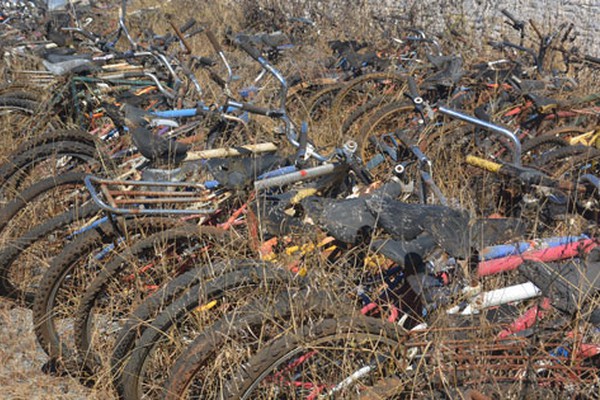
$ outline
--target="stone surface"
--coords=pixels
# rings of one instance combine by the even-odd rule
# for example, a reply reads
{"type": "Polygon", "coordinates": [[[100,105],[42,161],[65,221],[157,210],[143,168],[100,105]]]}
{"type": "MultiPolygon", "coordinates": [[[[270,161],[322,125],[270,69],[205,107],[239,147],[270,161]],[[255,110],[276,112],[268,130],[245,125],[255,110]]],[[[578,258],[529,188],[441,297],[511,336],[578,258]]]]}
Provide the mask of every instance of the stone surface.
{"type": "MultiPolygon", "coordinates": [[[[353,21],[352,25],[369,23],[364,17],[374,14],[383,16],[393,14],[406,18],[410,24],[422,27],[433,33],[442,32],[448,24],[459,24],[471,29],[474,39],[481,39],[490,36],[499,37],[504,34],[514,41],[518,41],[518,34],[507,25],[501,22],[507,19],[499,12],[505,8],[518,18],[526,21],[531,18],[536,22],[543,33],[547,32],[565,22],[573,22],[578,35],[576,45],[592,55],[600,53],[600,41],[594,39],[600,30],[600,0],[506,0],[502,1],[492,0],[367,0],[258,0],[258,3],[283,10],[287,13],[297,15],[303,12],[308,17],[314,18],[318,15],[330,17],[342,22],[353,21]]],[[[256,0],[231,0],[240,3],[256,0]]]]}

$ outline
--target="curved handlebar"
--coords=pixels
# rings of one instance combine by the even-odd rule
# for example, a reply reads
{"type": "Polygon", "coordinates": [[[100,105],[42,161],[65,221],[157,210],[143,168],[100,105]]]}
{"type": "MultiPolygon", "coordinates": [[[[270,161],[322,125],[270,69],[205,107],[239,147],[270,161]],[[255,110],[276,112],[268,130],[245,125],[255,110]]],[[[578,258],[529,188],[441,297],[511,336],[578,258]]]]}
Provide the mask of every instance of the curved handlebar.
{"type": "Polygon", "coordinates": [[[243,35],[238,35],[235,39],[235,43],[255,60],[263,65],[264,59],[260,50],[253,46],[247,36],[243,35]]]}
{"type": "Polygon", "coordinates": [[[521,144],[519,139],[514,133],[507,129],[499,126],[473,117],[445,107],[441,105],[438,109],[440,113],[447,115],[452,117],[475,125],[497,133],[507,138],[512,142],[514,147],[513,152],[513,164],[519,167],[521,166],[521,144]]]}
{"type": "Polygon", "coordinates": [[[205,33],[209,41],[214,49],[217,53],[222,53],[223,51],[221,46],[214,34],[210,29],[205,29],[205,33]]]}
{"type": "Polygon", "coordinates": [[[524,22],[519,20],[507,10],[505,9],[504,9],[500,12],[504,15],[512,22],[512,27],[517,30],[523,30],[525,26],[524,22]]]}

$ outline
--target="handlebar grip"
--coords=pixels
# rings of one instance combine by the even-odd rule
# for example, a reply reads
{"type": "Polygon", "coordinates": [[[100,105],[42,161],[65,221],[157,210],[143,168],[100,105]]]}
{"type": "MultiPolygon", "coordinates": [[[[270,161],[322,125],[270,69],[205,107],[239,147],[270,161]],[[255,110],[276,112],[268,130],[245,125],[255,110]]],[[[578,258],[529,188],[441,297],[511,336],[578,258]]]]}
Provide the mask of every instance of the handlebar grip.
{"type": "Polygon", "coordinates": [[[124,79],[131,78],[135,78],[144,77],[146,73],[142,72],[125,72],[123,75],[124,79]]]}
{"type": "Polygon", "coordinates": [[[298,137],[299,146],[297,154],[297,162],[298,162],[302,163],[306,152],[308,141],[308,129],[304,129],[304,125],[300,131],[299,138],[298,137]]]}
{"type": "Polygon", "coordinates": [[[189,45],[185,39],[185,38],[182,33],[174,23],[172,20],[168,20],[175,33],[177,37],[186,49],[187,54],[192,54],[192,50],[190,45],[189,45]]]}
{"type": "Polygon", "coordinates": [[[587,55],[585,55],[584,58],[585,61],[596,64],[600,65],[600,58],[587,55]]]}
{"type": "Polygon", "coordinates": [[[201,26],[197,28],[186,34],[185,35],[186,38],[190,38],[200,33],[204,32],[205,28],[201,26]]]}
{"type": "Polygon", "coordinates": [[[467,164],[468,164],[493,173],[498,173],[503,165],[472,155],[467,155],[466,160],[467,164]]]}
{"type": "Polygon", "coordinates": [[[280,118],[283,114],[277,110],[257,106],[253,104],[247,103],[241,103],[241,109],[250,113],[255,114],[262,115],[274,118],[280,118]]]}
{"type": "Polygon", "coordinates": [[[210,29],[206,29],[206,35],[209,41],[214,49],[217,53],[222,53],[222,49],[220,44],[210,29]]]}
{"type": "Polygon", "coordinates": [[[518,23],[519,22],[514,15],[513,15],[506,9],[502,9],[501,12],[504,15],[510,20],[514,23],[518,23]]]}
{"type": "Polygon", "coordinates": [[[421,150],[417,145],[412,145],[411,144],[410,149],[413,153],[420,163],[425,163],[429,162],[429,159],[428,158],[421,150]]]}
{"type": "Polygon", "coordinates": [[[179,29],[181,33],[184,33],[194,26],[197,22],[194,18],[192,18],[189,20],[180,27],[179,29]]]}
{"type": "Polygon", "coordinates": [[[257,48],[253,46],[247,38],[243,37],[237,37],[236,41],[240,48],[250,55],[253,59],[260,63],[262,63],[263,62],[262,57],[262,53],[257,48]]]}
{"type": "Polygon", "coordinates": [[[212,70],[209,70],[209,76],[219,87],[224,88],[226,87],[227,83],[225,80],[218,75],[212,70]]]}
{"type": "Polygon", "coordinates": [[[214,60],[208,57],[202,56],[195,58],[198,62],[200,66],[205,67],[213,67],[216,63],[214,60]]]}
{"type": "Polygon", "coordinates": [[[411,76],[409,76],[408,79],[408,87],[411,98],[414,99],[418,97],[420,97],[419,94],[415,79],[411,76]]]}

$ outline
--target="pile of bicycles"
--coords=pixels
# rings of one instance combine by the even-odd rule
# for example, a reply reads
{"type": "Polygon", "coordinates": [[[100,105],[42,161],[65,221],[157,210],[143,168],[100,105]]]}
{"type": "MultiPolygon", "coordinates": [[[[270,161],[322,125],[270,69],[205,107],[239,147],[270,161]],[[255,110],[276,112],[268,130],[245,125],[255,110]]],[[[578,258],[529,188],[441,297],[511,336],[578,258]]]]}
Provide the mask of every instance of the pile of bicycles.
{"type": "Polygon", "coordinates": [[[386,28],[383,43],[310,36],[324,21],[283,17],[274,32],[236,32],[202,21],[207,4],[198,5],[198,15],[184,23],[167,14],[159,19],[163,35],[153,25],[131,29],[126,0],[119,3],[49,12],[36,2],[1,4],[0,29],[4,59],[0,97],[3,162],[0,166],[0,295],[21,306],[32,308],[36,339],[50,359],[42,368],[50,374],[67,375],[118,398],[226,398],[230,399],[333,398],[387,399],[408,398],[596,398],[600,384],[600,253],[598,230],[600,207],[600,95],[582,79],[597,72],[599,60],[572,47],[575,26],[565,23],[549,34],[503,10],[519,41],[490,41],[485,58],[468,56],[468,38],[433,36],[392,19],[373,19],[386,28]]]}

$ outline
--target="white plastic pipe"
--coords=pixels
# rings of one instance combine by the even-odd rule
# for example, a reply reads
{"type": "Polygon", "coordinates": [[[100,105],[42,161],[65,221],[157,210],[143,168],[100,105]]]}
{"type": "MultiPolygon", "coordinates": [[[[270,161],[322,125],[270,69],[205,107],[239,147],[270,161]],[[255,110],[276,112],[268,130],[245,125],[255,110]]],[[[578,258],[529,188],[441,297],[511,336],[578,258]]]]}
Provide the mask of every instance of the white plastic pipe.
{"type": "Polygon", "coordinates": [[[467,307],[461,310],[459,306],[454,307],[446,311],[449,314],[453,314],[468,315],[477,314],[480,310],[491,307],[497,306],[514,302],[526,300],[540,296],[542,293],[540,289],[531,282],[507,287],[487,292],[483,292],[478,295],[471,298],[467,307]]]}

